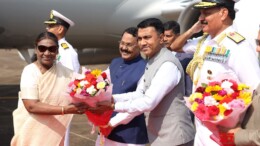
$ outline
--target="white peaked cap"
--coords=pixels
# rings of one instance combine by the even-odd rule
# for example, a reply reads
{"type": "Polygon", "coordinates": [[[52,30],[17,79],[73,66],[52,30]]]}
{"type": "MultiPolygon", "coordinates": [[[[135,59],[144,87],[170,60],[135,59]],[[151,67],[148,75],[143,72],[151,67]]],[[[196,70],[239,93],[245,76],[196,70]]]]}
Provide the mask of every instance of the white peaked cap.
{"type": "Polygon", "coordinates": [[[71,20],[60,13],[54,10],[51,10],[50,15],[50,19],[48,21],[44,21],[45,24],[59,24],[64,26],[68,28],[71,26],[71,27],[75,25],[75,23],[71,20]]]}

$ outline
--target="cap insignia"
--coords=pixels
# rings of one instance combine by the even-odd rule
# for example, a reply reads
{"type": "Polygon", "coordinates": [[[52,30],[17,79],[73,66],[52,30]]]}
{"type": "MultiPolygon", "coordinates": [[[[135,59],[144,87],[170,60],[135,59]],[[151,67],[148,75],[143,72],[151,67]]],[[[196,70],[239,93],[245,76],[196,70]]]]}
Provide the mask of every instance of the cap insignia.
{"type": "Polygon", "coordinates": [[[196,3],[195,7],[212,7],[217,5],[217,3],[211,2],[201,2],[197,4],[196,3]]]}
{"type": "Polygon", "coordinates": [[[50,15],[50,19],[53,19],[54,15],[53,16],[53,11],[51,11],[50,15]]]}

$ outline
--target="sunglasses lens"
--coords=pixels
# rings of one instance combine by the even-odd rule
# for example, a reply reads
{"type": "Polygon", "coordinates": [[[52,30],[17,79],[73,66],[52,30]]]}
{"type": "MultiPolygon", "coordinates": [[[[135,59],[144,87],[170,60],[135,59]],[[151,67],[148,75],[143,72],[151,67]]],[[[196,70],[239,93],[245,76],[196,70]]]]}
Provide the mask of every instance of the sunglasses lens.
{"type": "Polygon", "coordinates": [[[45,52],[47,49],[47,47],[45,46],[40,45],[42,46],[38,46],[38,50],[41,52],[45,52]]]}
{"type": "Polygon", "coordinates": [[[51,46],[49,47],[41,45],[39,47],[38,45],[38,50],[41,52],[45,52],[47,49],[49,52],[53,52],[53,53],[57,51],[57,46],[51,46]]]}
{"type": "Polygon", "coordinates": [[[56,52],[57,50],[57,46],[50,46],[52,47],[48,47],[48,50],[51,52],[56,52]]]}
{"type": "Polygon", "coordinates": [[[259,46],[260,46],[260,40],[256,39],[256,45],[259,46]]]}

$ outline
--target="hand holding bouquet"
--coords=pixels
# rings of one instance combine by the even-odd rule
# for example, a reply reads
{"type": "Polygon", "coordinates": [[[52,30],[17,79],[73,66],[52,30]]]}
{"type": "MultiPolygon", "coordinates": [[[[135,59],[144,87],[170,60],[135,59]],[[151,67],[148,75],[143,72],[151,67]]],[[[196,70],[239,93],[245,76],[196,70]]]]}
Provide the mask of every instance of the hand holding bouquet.
{"type": "MultiPolygon", "coordinates": [[[[112,85],[108,77],[109,77],[106,72],[102,72],[101,70],[90,70],[83,68],[82,74],[80,75],[71,82],[70,83],[68,87],[70,98],[73,103],[78,102],[84,102],[88,104],[88,105],[92,107],[96,107],[96,102],[111,100],[112,94],[112,85]]],[[[91,113],[90,111],[86,111],[86,114],[89,120],[89,121],[93,123],[93,125],[98,127],[103,125],[107,125],[109,121],[113,111],[111,110],[105,112],[100,114],[91,113]]],[[[100,128],[101,133],[106,136],[110,134],[104,130],[105,129],[100,128]]]]}

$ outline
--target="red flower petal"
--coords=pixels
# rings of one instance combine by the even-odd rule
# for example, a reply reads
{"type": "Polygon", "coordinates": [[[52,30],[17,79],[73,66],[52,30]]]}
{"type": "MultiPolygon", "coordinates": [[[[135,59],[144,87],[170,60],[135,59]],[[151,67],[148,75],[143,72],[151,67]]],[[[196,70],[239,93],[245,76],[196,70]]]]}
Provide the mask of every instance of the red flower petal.
{"type": "Polygon", "coordinates": [[[208,107],[209,113],[209,115],[212,116],[217,116],[219,114],[219,110],[217,106],[210,106],[208,107]]]}
{"type": "Polygon", "coordinates": [[[231,113],[232,113],[233,110],[231,108],[230,110],[226,110],[224,113],[225,116],[227,116],[231,113]]]}

